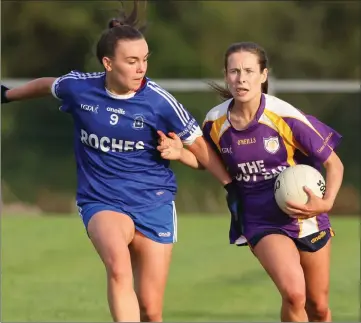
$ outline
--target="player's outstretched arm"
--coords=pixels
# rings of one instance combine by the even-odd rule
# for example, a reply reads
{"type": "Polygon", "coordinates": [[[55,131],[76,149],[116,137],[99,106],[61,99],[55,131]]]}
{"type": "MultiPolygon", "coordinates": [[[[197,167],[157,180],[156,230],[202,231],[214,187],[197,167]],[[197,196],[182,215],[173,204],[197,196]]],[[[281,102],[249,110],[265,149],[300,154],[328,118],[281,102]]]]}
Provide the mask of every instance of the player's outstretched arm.
{"type": "Polygon", "coordinates": [[[220,158],[212,148],[208,142],[202,137],[197,138],[192,144],[188,146],[189,151],[192,152],[200,164],[206,169],[224,185],[228,184],[232,182],[231,176],[229,174],[220,158]]]}
{"type": "Polygon", "coordinates": [[[158,141],[159,145],[157,149],[161,154],[161,158],[169,160],[175,160],[179,161],[185,165],[195,169],[203,170],[205,168],[201,164],[197,159],[193,153],[183,147],[183,144],[181,140],[176,134],[172,132],[168,133],[168,138],[162,131],[158,131],[159,139],[158,141]]]}
{"type": "Polygon", "coordinates": [[[227,192],[227,198],[226,198],[228,207],[233,219],[240,225],[239,219],[241,218],[242,206],[239,197],[237,186],[232,180],[225,168],[222,161],[209,144],[205,141],[203,137],[198,137],[189,147],[190,150],[183,148],[183,144],[180,138],[174,133],[169,133],[169,138],[161,131],[157,131],[160,137],[158,141],[159,145],[157,148],[161,153],[162,158],[170,160],[178,160],[186,165],[196,169],[208,169],[223,185],[227,192]],[[206,167],[204,167],[201,161],[199,161],[195,154],[199,155],[201,160],[205,163],[206,167]]]}
{"type": "Polygon", "coordinates": [[[2,85],[1,88],[1,103],[8,103],[14,101],[18,101],[30,99],[47,96],[47,95],[51,95],[52,91],[51,90],[53,84],[56,78],[50,77],[46,77],[35,79],[21,86],[15,88],[9,89],[2,85]]]}
{"type": "Polygon", "coordinates": [[[157,148],[161,153],[162,158],[170,160],[177,160],[190,167],[197,169],[206,169],[224,185],[229,184],[232,180],[223,163],[219,157],[214,151],[210,145],[205,141],[203,137],[198,137],[192,144],[188,146],[188,149],[183,148],[183,145],[179,137],[174,133],[170,133],[168,138],[162,131],[158,131],[159,139],[159,145],[157,148]]]}

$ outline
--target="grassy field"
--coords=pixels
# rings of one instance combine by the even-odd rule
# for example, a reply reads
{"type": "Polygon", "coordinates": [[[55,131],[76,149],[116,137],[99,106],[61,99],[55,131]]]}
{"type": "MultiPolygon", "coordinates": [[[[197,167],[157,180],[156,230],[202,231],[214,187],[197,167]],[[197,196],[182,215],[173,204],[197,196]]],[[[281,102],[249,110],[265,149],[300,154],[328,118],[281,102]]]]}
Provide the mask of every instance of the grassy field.
{"type": "MultiPolygon", "coordinates": [[[[79,218],[73,217],[45,217],[3,216],[1,225],[2,251],[1,268],[2,272],[1,291],[1,322],[42,322],[101,322],[110,321],[106,300],[104,272],[103,267],[89,242],[79,218]]],[[[164,321],[248,321],[278,321],[280,299],[272,283],[248,249],[229,246],[227,241],[228,223],[227,218],[191,216],[179,218],[179,241],[176,245],[167,289],[164,316],[164,321]]],[[[334,321],[359,321],[360,248],[358,219],[345,217],[332,219],[336,235],[334,239],[331,278],[331,303],[334,321]]]]}

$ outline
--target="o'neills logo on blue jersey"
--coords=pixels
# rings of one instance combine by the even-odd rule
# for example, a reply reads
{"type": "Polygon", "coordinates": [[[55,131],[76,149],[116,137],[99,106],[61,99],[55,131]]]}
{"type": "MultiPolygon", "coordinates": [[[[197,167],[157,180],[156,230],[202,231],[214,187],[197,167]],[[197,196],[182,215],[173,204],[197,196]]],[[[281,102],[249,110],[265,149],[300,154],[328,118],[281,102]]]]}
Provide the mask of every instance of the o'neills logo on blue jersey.
{"type": "Polygon", "coordinates": [[[124,152],[138,150],[144,150],[144,141],[130,141],[112,138],[104,136],[99,138],[96,134],[88,134],[85,130],[81,129],[81,135],[80,139],[82,143],[86,145],[100,150],[104,152],[110,152],[108,151],[117,152],[124,152]]]}

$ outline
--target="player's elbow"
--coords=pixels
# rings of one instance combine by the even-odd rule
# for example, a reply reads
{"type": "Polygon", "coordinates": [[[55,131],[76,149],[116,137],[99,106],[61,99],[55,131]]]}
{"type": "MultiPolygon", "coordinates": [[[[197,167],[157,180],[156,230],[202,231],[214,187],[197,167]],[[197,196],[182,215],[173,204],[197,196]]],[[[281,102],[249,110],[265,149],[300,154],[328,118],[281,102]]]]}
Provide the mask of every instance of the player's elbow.
{"type": "Polygon", "coordinates": [[[332,152],[328,159],[325,161],[324,166],[327,169],[331,169],[331,168],[335,170],[340,174],[343,174],[344,170],[344,166],[341,160],[338,155],[334,152],[332,152]]]}

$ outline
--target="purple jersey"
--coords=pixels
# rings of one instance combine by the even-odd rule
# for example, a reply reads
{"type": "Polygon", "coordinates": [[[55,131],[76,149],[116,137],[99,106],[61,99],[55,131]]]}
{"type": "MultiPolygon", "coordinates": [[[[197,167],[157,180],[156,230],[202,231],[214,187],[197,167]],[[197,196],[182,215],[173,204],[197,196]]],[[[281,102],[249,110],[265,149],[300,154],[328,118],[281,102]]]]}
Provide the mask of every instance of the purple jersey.
{"type": "MultiPolygon", "coordinates": [[[[220,155],[232,177],[237,179],[242,198],[244,210],[243,218],[244,224],[244,235],[247,240],[264,230],[277,228],[282,230],[292,237],[301,238],[330,227],[328,214],[321,214],[317,217],[305,220],[295,220],[283,213],[276,203],[274,196],[274,187],[275,179],[281,171],[290,166],[297,164],[307,164],[319,169],[339,143],[341,139],[341,135],[312,116],[305,115],[288,103],[271,95],[262,95],[261,103],[254,120],[245,130],[239,131],[232,127],[229,120],[229,106],[233,99],[226,101],[212,109],[207,115],[203,125],[204,137],[220,155]]],[[[237,236],[231,236],[231,243],[235,242],[237,236]]]]}

